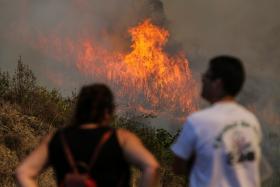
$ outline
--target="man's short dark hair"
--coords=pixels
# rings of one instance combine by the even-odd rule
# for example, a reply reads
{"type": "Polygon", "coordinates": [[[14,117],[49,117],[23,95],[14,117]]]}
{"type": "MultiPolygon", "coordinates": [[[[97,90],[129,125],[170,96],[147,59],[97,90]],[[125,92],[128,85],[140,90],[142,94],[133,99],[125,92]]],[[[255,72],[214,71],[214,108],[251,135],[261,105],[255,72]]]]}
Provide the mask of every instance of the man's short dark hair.
{"type": "Polygon", "coordinates": [[[238,94],[242,87],[245,80],[245,73],[241,60],[235,57],[229,56],[218,56],[210,60],[210,70],[212,74],[212,79],[221,79],[223,82],[223,88],[227,95],[235,96],[238,94]]]}

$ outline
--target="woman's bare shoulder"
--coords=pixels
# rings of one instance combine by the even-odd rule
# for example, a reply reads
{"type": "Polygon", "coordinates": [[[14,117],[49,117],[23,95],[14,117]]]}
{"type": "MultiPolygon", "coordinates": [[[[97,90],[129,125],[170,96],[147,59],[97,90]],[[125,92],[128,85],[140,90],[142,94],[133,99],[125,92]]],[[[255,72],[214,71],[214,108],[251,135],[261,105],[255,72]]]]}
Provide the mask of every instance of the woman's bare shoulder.
{"type": "Polygon", "coordinates": [[[128,130],[123,128],[120,128],[116,130],[117,134],[117,137],[121,145],[123,145],[128,141],[134,141],[141,142],[141,141],[137,135],[132,132],[128,130]]]}

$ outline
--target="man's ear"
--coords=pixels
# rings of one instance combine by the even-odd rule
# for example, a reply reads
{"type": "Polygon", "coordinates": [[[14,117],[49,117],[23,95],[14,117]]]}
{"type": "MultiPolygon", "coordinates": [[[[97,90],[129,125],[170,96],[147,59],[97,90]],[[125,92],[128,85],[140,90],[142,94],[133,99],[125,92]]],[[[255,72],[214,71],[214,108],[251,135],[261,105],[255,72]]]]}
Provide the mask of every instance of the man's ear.
{"type": "Polygon", "coordinates": [[[215,79],[213,82],[214,86],[216,89],[220,89],[223,88],[223,83],[222,79],[215,79]]]}

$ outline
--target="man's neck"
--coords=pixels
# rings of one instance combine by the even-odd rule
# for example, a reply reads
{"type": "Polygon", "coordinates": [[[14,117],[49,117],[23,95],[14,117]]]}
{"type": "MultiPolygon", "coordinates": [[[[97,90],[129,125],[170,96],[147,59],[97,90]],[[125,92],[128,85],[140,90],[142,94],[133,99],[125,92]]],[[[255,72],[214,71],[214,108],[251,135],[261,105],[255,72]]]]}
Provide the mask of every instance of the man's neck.
{"type": "Polygon", "coordinates": [[[231,102],[235,102],[235,97],[231,96],[225,96],[219,99],[214,100],[210,102],[211,104],[211,105],[216,103],[231,102]]]}

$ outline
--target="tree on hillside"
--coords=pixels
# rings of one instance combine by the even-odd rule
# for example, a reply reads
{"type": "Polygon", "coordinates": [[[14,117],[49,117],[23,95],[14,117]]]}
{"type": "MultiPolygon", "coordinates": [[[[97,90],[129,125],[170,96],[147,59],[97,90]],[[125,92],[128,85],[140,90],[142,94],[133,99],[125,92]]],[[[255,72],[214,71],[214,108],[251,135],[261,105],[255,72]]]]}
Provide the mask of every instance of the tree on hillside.
{"type": "Polygon", "coordinates": [[[10,80],[9,82],[10,78],[8,72],[2,72],[0,68],[0,98],[5,98],[5,97],[7,94],[9,90],[10,82],[10,80]]]}
{"type": "Polygon", "coordinates": [[[31,99],[31,94],[34,89],[35,89],[36,83],[36,78],[34,74],[28,66],[22,62],[21,56],[20,56],[18,61],[16,70],[12,78],[12,84],[13,96],[12,96],[15,101],[19,103],[24,103],[26,100],[31,99]]]}

